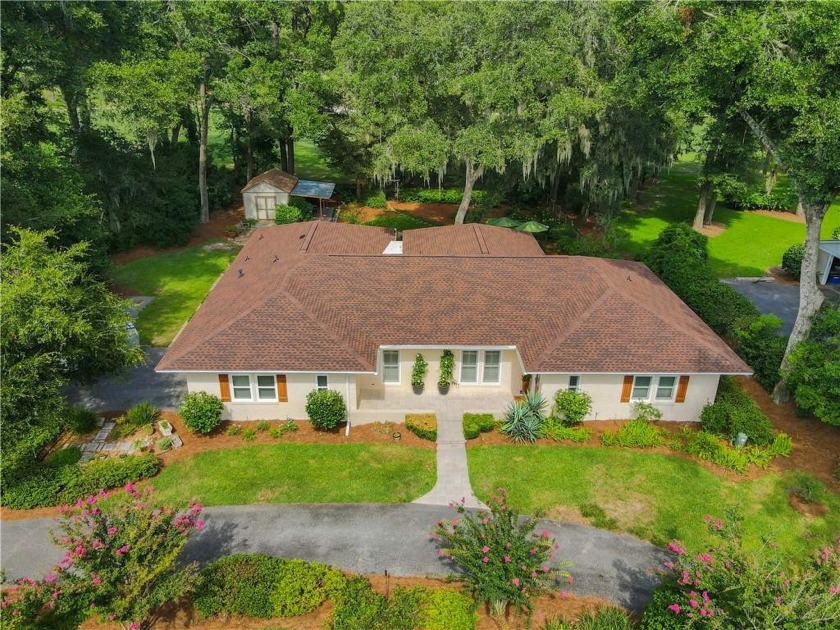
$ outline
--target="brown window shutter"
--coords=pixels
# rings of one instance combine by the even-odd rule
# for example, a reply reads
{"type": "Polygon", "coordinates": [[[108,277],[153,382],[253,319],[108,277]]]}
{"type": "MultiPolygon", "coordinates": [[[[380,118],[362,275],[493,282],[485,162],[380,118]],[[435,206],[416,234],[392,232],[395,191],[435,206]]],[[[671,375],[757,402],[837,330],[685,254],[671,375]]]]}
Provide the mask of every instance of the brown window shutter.
{"type": "Polygon", "coordinates": [[[219,374],[220,397],[223,402],[230,402],[231,398],[229,380],[229,376],[226,374],[219,374]]]}
{"type": "Polygon", "coordinates": [[[621,397],[621,402],[625,403],[630,402],[634,377],[631,375],[625,375],[623,381],[623,385],[621,397]]]}
{"type": "Polygon", "coordinates": [[[276,374],[277,391],[278,397],[279,402],[288,402],[287,381],[285,374],[276,374]]]}
{"type": "Polygon", "coordinates": [[[685,401],[690,377],[687,375],[682,375],[679,379],[675,402],[678,403],[684,403],[685,401]]]}

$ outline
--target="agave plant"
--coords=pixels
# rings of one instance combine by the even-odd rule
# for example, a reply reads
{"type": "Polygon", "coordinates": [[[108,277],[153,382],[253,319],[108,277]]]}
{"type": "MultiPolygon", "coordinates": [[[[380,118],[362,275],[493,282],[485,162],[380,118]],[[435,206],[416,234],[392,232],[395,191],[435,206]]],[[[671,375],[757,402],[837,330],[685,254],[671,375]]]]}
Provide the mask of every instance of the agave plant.
{"type": "Polygon", "coordinates": [[[540,392],[530,390],[525,393],[525,399],[521,402],[527,409],[530,414],[535,417],[540,425],[544,422],[546,416],[545,414],[548,404],[544,397],[540,392]]]}
{"type": "Polygon", "coordinates": [[[512,403],[506,411],[504,419],[500,430],[504,434],[508,436],[515,442],[534,442],[540,435],[540,418],[534,414],[526,402],[520,403],[512,403]]]}

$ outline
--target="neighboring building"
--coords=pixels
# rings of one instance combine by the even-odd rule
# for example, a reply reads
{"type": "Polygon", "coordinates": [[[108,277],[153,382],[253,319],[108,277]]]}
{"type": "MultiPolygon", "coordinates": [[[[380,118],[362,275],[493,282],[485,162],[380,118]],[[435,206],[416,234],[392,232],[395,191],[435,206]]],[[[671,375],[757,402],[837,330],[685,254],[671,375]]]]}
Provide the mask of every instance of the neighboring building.
{"type": "Polygon", "coordinates": [[[824,285],[827,284],[840,284],[840,240],[820,240],[817,268],[820,283],[824,285]]]}
{"type": "Polygon", "coordinates": [[[245,218],[261,221],[274,221],[276,205],[288,205],[291,196],[301,197],[313,202],[322,217],[326,201],[330,199],[335,187],[335,183],[301,180],[295,176],[278,169],[274,168],[251,179],[242,190],[245,218]]]}
{"type": "Polygon", "coordinates": [[[669,420],[696,421],[703,406],[714,398],[721,374],[750,374],[748,366],[643,264],[621,260],[545,255],[532,235],[508,229],[476,224],[409,230],[398,242],[390,229],[337,223],[311,222],[257,229],[155,369],[184,374],[190,391],[204,390],[222,397],[228,419],[304,418],[306,394],[316,388],[333,388],[344,394],[353,422],[401,419],[403,411],[422,411],[441,396],[436,386],[441,352],[448,348],[456,354],[455,381],[446,397],[470,398],[470,409],[500,413],[521,390],[523,373],[532,375],[530,383],[550,400],[559,388],[579,388],[593,395],[592,419],[629,418],[634,400],[651,401],[669,420]],[[411,367],[418,351],[430,362],[424,392],[418,395],[410,388],[411,367]]]}

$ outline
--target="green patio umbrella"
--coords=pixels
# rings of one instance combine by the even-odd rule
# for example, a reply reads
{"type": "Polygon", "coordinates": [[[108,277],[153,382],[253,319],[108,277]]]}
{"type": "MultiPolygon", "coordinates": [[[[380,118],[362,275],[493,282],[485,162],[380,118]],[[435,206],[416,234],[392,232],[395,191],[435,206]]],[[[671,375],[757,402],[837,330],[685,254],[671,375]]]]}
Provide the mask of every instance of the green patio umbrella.
{"type": "Polygon", "coordinates": [[[548,231],[550,227],[539,222],[531,220],[521,224],[515,229],[522,231],[533,233],[539,233],[548,231]]]}
{"type": "Polygon", "coordinates": [[[518,227],[521,223],[509,217],[501,217],[499,218],[490,219],[486,224],[502,227],[518,227]]]}

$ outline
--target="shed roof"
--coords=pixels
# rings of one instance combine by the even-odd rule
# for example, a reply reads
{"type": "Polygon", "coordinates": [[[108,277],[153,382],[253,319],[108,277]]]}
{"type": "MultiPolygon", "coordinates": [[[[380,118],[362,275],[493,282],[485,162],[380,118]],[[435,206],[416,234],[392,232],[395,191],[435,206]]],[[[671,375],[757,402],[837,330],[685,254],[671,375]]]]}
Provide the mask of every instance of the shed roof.
{"type": "Polygon", "coordinates": [[[290,194],[294,196],[325,199],[331,199],[336,183],[305,180],[300,179],[297,184],[290,194]]]}
{"type": "Polygon", "coordinates": [[[250,189],[262,183],[266,183],[284,192],[291,193],[299,181],[296,176],[276,168],[273,168],[254,177],[242,188],[241,192],[246,192],[250,189]]]}

